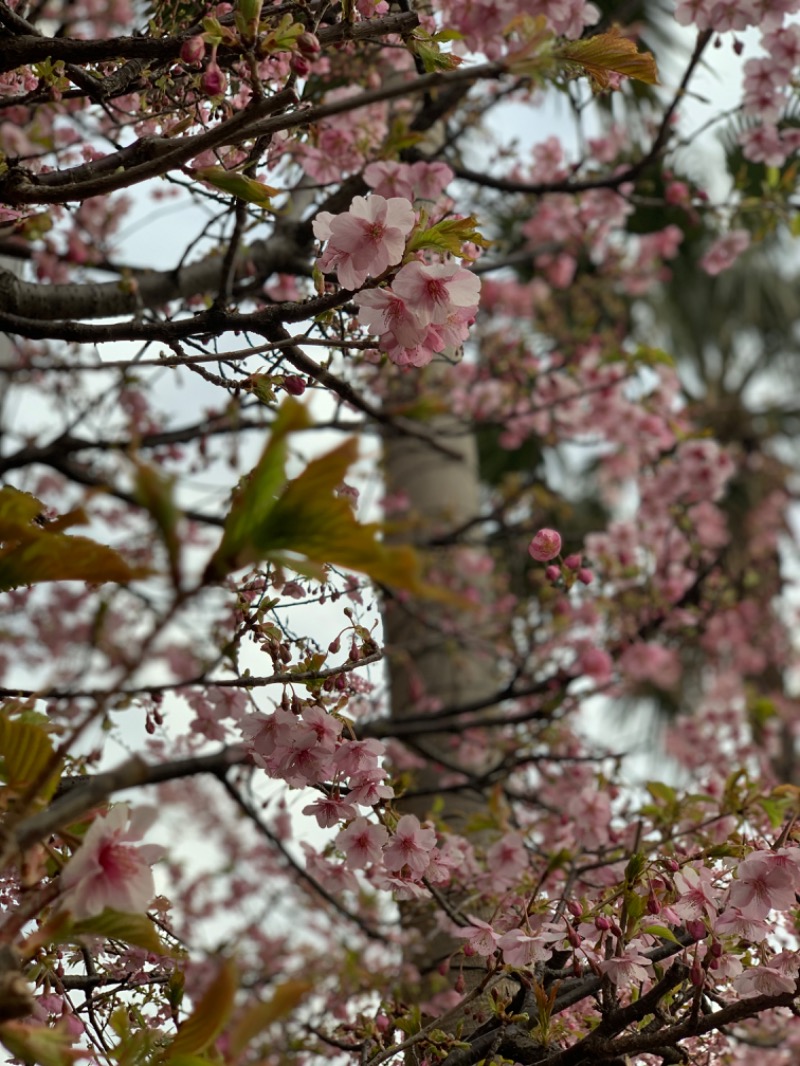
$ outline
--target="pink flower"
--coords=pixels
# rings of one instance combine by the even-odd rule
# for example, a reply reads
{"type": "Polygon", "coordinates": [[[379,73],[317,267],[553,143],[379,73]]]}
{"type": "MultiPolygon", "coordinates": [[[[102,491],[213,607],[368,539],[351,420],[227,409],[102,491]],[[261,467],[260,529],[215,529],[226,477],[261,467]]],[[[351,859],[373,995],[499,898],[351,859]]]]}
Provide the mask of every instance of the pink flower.
{"type": "Polygon", "coordinates": [[[345,820],[355,818],[357,813],[355,807],[337,796],[323,796],[303,808],[302,814],[314,815],[319,826],[323,828],[329,828],[345,820]]]}
{"type": "Polygon", "coordinates": [[[722,237],[717,239],[700,261],[702,268],[709,274],[714,276],[729,268],[735,261],[748,247],[751,239],[748,231],[737,229],[722,237]]]}
{"type": "Polygon", "coordinates": [[[388,838],[388,833],[382,825],[372,823],[362,816],[358,816],[346,828],[339,833],[336,839],[337,846],[345,853],[348,866],[352,868],[362,868],[371,863],[380,863],[382,855],[382,848],[388,838]]]}
{"type": "Polygon", "coordinates": [[[154,882],[150,866],[165,854],[165,849],[157,845],[132,846],[132,842],[140,840],[158,814],[154,808],[139,808],[131,814],[126,803],[112,808],[105,817],[96,818],[88,830],[81,845],[66,865],[61,875],[62,905],[78,919],[99,915],[105,908],[134,913],[144,913],[154,893],[154,882]]]}
{"type": "Polygon", "coordinates": [[[382,347],[412,349],[424,342],[427,332],[427,325],[411,304],[399,296],[390,288],[383,289],[372,289],[359,293],[355,300],[359,308],[359,319],[371,332],[379,336],[382,347]]]}
{"type": "Polygon", "coordinates": [[[436,834],[432,828],[422,827],[416,816],[405,815],[399,819],[392,841],[384,850],[384,864],[388,871],[399,871],[406,865],[412,873],[421,877],[429,863],[429,854],[436,844],[436,834]]]}
{"type": "Polygon", "coordinates": [[[783,993],[793,993],[796,988],[796,979],[780,971],[779,969],[767,966],[758,966],[746,970],[733,980],[733,986],[742,996],[769,995],[779,995],[783,993]]]}
{"type": "Polygon", "coordinates": [[[453,930],[453,935],[458,938],[466,939],[473,953],[486,957],[493,955],[496,949],[500,937],[488,923],[471,915],[466,915],[472,925],[465,927],[461,927],[453,930]]]}
{"type": "Polygon", "coordinates": [[[623,954],[597,963],[599,969],[605,975],[617,986],[630,984],[636,981],[646,981],[652,974],[652,963],[646,956],[639,954],[631,942],[626,948],[623,954]]]}
{"type": "Polygon", "coordinates": [[[390,266],[399,263],[405,251],[406,238],[413,228],[416,218],[412,207],[407,199],[400,197],[385,198],[378,195],[367,197],[355,197],[348,212],[331,217],[328,213],[321,214],[313,223],[314,233],[320,239],[328,239],[328,247],[319,261],[319,268],[325,272],[335,268],[340,284],[351,289],[359,289],[368,276],[379,276],[390,266]]]}
{"type": "Polygon", "coordinates": [[[530,966],[536,963],[548,960],[552,955],[552,949],[544,943],[540,937],[527,935],[522,929],[516,928],[502,935],[497,942],[498,946],[502,949],[504,961],[510,966],[530,966]]]}
{"type": "Polygon", "coordinates": [[[741,910],[746,917],[764,918],[772,908],[783,910],[794,906],[796,886],[798,881],[797,868],[792,864],[787,864],[770,852],[754,855],[740,863],[736,871],[737,879],[732,883],[730,891],[730,903],[741,910]]]}
{"type": "Polygon", "coordinates": [[[438,324],[447,322],[450,315],[457,307],[477,310],[480,291],[480,280],[474,273],[450,263],[427,265],[414,261],[401,268],[393,283],[394,292],[408,303],[429,323],[438,324]]]}
{"type": "Polygon", "coordinates": [[[554,530],[545,528],[538,531],[529,544],[528,551],[533,559],[540,562],[548,562],[558,556],[561,550],[562,543],[560,534],[554,530]]]}

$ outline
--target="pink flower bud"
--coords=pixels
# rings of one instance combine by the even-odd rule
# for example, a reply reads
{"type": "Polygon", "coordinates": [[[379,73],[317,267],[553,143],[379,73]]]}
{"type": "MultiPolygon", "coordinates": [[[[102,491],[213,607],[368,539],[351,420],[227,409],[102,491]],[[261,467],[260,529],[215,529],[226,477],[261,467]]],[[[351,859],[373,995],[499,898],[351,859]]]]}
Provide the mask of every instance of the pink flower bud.
{"type": "Polygon", "coordinates": [[[537,532],[529,544],[528,551],[532,558],[539,562],[548,562],[557,557],[561,550],[561,538],[559,532],[545,527],[537,532]]]}
{"type": "Polygon", "coordinates": [[[304,379],[298,375],[289,374],[284,377],[283,386],[286,391],[292,395],[297,396],[303,395],[306,389],[306,383],[304,379]]]}
{"type": "Polygon", "coordinates": [[[554,582],[559,580],[561,576],[561,568],[555,565],[551,565],[547,567],[546,566],[545,575],[549,581],[554,582]]]}
{"type": "Polygon", "coordinates": [[[691,983],[696,987],[701,987],[704,982],[704,975],[699,962],[695,961],[691,967],[690,978],[691,983]]]}
{"type": "Polygon", "coordinates": [[[652,915],[656,915],[660,913],[661,909],[661,904],[653,892],[649,893],[647,901],[647,912],[652,915]]]}
{"type": "Polygon", "coordinates": [[[580,569],[582,564],[582,558],[580,554],[573,553],[565,557],[564,564],[567,568],[574,571],[580,569]]]}
{"type": "Polygon", "coordinates": [[[212,97],[221,95],[225,90],[227,86],[227,80],[225,75],[216,62],[212,60],[207,66],[201,78],[201,88],[208,96],[212,97]]]}
{"type": "Polygon", "coordinates": [[[606,915],[598,915],[595,919],[595,925],[598,930],[607,931],[612,928],[612,922],[606,915]]]}
{"type": "Polygon", "coordinates": [[[321,45],[318,37],[312,32],[306,31],[297,38],[297,48],[299,52],[305,56],[310,57],[318,55],[321,50],[321,45]]]}
{"type": "Polygon", "coordinates": [[[691,919],[686,922],[686,929],[689,935],[695,940],[701,940],[705,938],[706,934],[706,929],[705,924],[702,920],[696,919],[691,919]]]}
{"type": "Polygon", "coordinates": [[[304,56],[300,54],[296,54],[291,57],[290,64],[290,68],[298,77],[305,77],[311,72],[311,65],[308,59],[304,56]]]}
{"type": "Polygon", "coordinates": [[[572,915],[578,918],[582,917],[583,912],[583,908],[580,902],[573,899],[567,900],[567,908],[572,915]]]}
{"type": "Polygon", "coordinates": [[[205,53],[205,42],[201,36],[193,36],[183,41],[180,51],[180,58],[183,63],[190,65],[198,64],[203,60],[205,53]]]}
{"type": "Polygon", "coordinates": [[[587,585],[591,584],[593,582],[594,578],[593,572],[587,568],[581,568],[578,572],[578,579],[582,584],[587,585]]]}

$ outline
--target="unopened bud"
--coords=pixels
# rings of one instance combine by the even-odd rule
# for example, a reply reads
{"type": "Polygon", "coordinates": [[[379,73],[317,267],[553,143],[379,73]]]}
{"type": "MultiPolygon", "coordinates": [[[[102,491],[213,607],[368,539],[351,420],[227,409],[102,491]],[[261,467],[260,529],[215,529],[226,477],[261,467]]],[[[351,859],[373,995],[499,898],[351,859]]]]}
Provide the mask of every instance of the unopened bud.
{"type": "Polygon", "coordinates": [[[212,97],[222,95],[227,87],[227,78],[223,72],[215,61],[210,61],[201,78],[201,88],[208,96],[212,97]]]}
{"type": "Polygon", "coordinates": [[[300,54],[296,54],[291,57],[290,64],[290,68],[294,74],[300,77],[307,77],[311,70],[311,65],[308,59],[304,56],[300,54]]]}
{"type": "Polygon", "coordinates": [[[695,940],[701,940],[705,938],[706,934],[706,928],[704,922],[698,919],[691,919],[686,922],[686,929],[690,936],[695,940]]]}
{"type": "Polygon", "coordinates": [[[587,568],[581,568],[578,572],[578,579],[582,584],[587,585],[591,584],[593,582],[594,578],[593,572],[587,568]]]}
{"type": "Polygon", "coordinates": [[[302,396],[306,389],[306,383],[304,379],[298,375],[289,374],[285,376],[283,382],[284,389],[293,396],[302,396]]]}
{"type": "Polygon", "coordinates": [[[201,36],[193,36],[185,40],[182,45],[180,52],[180,58],[183,63],[190,65],[198,64],[202,61],[205,55],[205,42],[201,36]]]}
{"type": "Polygon", "coordinates": [[[300,53],[307,57],[312,57],[318,55],[321,50],[321,45],[318,37],[312,32],[306,31],[299,36],[297,40],[297,48],[300,53]]]}

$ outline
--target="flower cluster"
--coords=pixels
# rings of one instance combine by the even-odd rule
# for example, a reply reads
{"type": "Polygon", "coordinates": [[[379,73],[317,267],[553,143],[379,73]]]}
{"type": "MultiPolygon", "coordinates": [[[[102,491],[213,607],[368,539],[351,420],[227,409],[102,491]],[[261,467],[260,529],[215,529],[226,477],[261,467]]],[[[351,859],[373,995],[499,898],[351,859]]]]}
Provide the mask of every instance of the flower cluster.
{"type": "Polygon", "coordinates": [[[378,335],[381,349],[398,365],[425,366],[437,353],[449,348],[457,348],[466,338],[477,311],[480,282],[475,274],[452,263],[425,264],[414,260],[400,269],[391,286],[364,291],[356,297],[360,319],[371,333],[378,335]]]}

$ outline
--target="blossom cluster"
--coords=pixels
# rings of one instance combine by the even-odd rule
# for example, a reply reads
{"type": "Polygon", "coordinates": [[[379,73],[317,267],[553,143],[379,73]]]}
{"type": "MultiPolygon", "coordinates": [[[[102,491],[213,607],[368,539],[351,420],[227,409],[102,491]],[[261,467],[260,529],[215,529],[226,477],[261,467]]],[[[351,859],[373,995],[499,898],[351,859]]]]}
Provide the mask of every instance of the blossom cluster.
{"type": "MultiPolygon", "coordinates": [[[[480,288],[479,277],[470,271],[449,261],[428,263],[415,258],[398,269],[390,285],[367,288],[355,297],[360,320],[379,340],[380,347],[395,364],[423,367],[439,352],[459,347],[466,339],[477,312],[480,288]]],[[[341,285],[355,290],[362,287],[368,278],[381,279],[388,269],[398,265],[405,255],[406,241],[417,221],[411,202],[406,196],[384,197],[376,193],[368,197],[355,197],[348,211],[336,216],[321,211],[313,222],[315,235],[328,244],[317,265],[322,272],[335,272],[341,285]]],[[[422,182],[426,183],[425,193],[434,194],[447,176],[428,167],[420,173],[409,168],[405,175],[375,163],[371,176],[376,183],[401,183],[410,197],[422,182]]]]}

